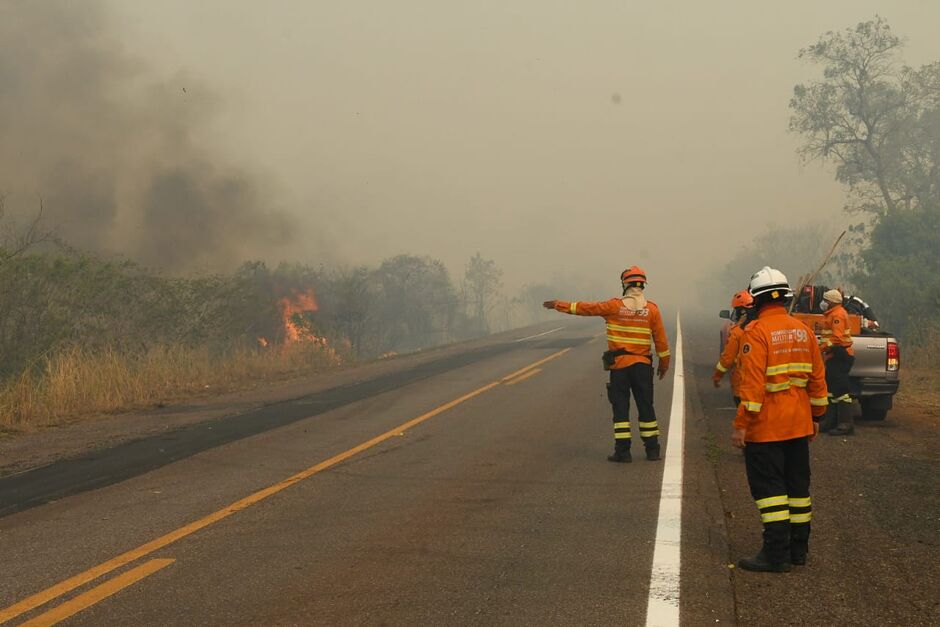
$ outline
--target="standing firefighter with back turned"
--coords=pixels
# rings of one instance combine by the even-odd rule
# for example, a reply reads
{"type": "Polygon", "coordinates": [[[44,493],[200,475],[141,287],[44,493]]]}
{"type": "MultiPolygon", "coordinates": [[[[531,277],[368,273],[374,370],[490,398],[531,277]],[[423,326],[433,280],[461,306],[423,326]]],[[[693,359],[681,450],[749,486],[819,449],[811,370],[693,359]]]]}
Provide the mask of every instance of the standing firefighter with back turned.
{"type": "Polygon", "coordinates": [[[731,319],[733,323],[728,333],[726,342],[715,368],[712,378],[714,387],[720,387],[720,382],[727,370],[732,369],[731,381],[733,397],[736,407],[740,402],[739,390],[741,377],[740,369],[735,367],[739,358],[742,338],[746,330],[753,321],[752,316],[754,299],[747,290],[743,290],[733,295],[731,319]]]}
{"type": "Polygon", "coordinates": [[[738,561],[744,570],[770,572],[788,572],[792,564],[801,565],[806,563],[811,515],[809,443],[819,432],[818,418],[825,412],[828,403],[823,360],[813,331],[786,311],[785,305],[793,295],[786,278],[780,271],[765,267],[752,276],[749,287],[757,312],[757,320],[750,325],[743,336],[738,366],[741,370],[740,397],[732,438],[732,445],[744,449],[747,478],[752,496],[755,500],[763,523],[763,547],[755,557],[738,561]]]}
{"type": "Polygon", "coordinates": [[[644,443],[647,461],[660,460],[659,432],[653,402],[653,373],[651,349],[654,344],[659,359],[657,372],[661,380],[669,369],[670,355],[668,341],[659,309],[656,304],[645,298],[646,273],[636,265],[621,273],[623,297],[601,302],[572,302],[553,300],[544,302],[543,307],[575,315],[604,317],[606,321],[608,349],[603,356],[605,370],[609,370],[608,397],[613,409],[614,453],[607,458],[611,462],[631,463],[631,429],[629,411],[631,392],[637,408],[639,432],[644,443]]]}

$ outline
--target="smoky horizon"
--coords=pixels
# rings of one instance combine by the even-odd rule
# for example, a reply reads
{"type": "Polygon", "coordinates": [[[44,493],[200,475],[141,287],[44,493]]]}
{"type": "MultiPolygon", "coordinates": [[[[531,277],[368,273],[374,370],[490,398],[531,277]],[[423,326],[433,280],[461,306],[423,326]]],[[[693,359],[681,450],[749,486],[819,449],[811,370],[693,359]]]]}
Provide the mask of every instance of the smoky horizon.
{"type": "Polygon", "coordinates": [[[476,252],[497,264],[507,291],[532,283],[557,284],[559,299],[617,296],[621,269],[637,263],[649,272],[649,295],[669,303],[683,302],[708,276],[772,228],[813,223],[821,239],[798,260],[770,258],[741,275],[741,282],[766,262],[797,276],[809,271],[835,237],[856,220],[844,212],[845,194],[830,165],[798,157],[799,138],[787,130],[793,86],[820,74],[796,54],[823,34],[883,14],[905,39],[904,61],[915,65],[940,56],[930,25],[940,21],[940,8],[913,1],[884,6],[876,2],[791,3],[770,9],[741,2],[712,6],[683,2],[651,6],[606,1],[586,6],[528,2],[457,5],[428,2],[378,3],[123,2],[97,0],[86,2],[5,3],[0,12],[0,186],[8,213],[31,216],[42,197],[46,221],[69,245],[179,273],[229,270],[250,259],[348,267],[374,265],[401,254],[439,258],[458,278],[476,252]]]}

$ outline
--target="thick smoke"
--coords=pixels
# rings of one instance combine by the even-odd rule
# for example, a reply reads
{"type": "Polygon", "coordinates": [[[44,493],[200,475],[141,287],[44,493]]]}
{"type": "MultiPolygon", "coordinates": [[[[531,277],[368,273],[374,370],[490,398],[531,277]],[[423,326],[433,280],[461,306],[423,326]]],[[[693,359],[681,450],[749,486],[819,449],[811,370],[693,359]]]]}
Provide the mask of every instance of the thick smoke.
{"type": "Polygon", "coordinates": [[[7,207],[19,212],[35,211],[42,197],[47,223],[67,242],[78,247],[122,253],[148,264],[174,269],[228,267],[246,256],[262,254],[288,243],[294,228],[286,216],[265,206],[271,198],[262,181],[234,165],[225,166],[199,141],[218,104],[203,84],[184,77],[159,78],[142,61],[125,52],[104,7],[96,0],[31,2],[27,0],[10,0],[0,3],[0,193],[5,194],[7,207]]]}

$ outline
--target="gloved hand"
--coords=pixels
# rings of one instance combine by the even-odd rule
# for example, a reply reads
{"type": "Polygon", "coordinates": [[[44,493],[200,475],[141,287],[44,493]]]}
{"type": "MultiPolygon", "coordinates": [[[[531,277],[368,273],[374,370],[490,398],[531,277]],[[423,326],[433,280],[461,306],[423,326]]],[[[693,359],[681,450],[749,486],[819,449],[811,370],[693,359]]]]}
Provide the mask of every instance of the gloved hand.
{"type": "Polygon", "coordinates": [[[715,370],[711,378],[715,388],[719,388],[721,380],[724,374],[718,370],[715,370]]]}
{"type": "Polygon", "coordinates": [[[658,377],[661,381],[669,370],[670,360],[670,355],[665,357],[660,357],[657,370],[658,377]]]}
{"type": "Polygon", "coordinates": [[[543,302],[543,307],[547,309],[555,309],[556,300],[549,300],[543,302]]]}

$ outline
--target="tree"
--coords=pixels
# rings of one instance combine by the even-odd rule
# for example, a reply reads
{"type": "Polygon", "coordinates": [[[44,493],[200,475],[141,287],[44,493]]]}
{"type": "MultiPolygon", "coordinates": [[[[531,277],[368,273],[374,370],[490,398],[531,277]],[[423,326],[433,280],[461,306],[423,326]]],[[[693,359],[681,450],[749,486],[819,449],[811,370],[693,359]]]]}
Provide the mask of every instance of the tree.
{"type": "Polygon", "coordinates": [[[799,51],[799,57],[823,66],[823,79],[795,86],[790,106],[792,113],[790,128],[804,137],[801,154],[806,158],[830,160],[837,165],[836,178],[848,187],[851,197],[849,208],[871,212],[875,219],[896,210],[938,203],[940,184],[940,119],[937,106],[940,99],[940,62],[915,69],[898,66],[897,56],[902,47],[902,40],[893,33],[884,18],[877,18],[841,32],[827,32],[814,44],[799,51]]]}
{"type": "Polygon", "coordinates": [[[464,296],[466,309],[472,325],[481,333],[487,332],[489,328],[487,320],[487,314],[495,302],[501,288],[502,271],[496,266],[495,261],[484,259],[478,251],[470,260],[466,269],[464,277],[464,296]]]}
{"type": "Polygon", "coordinates": [[[936,253],[940,240],[940,61],[915,68],[900,65],[898,57],[903,42],[880,16],[839,33],[827,32],[815,44],[800,51],[799,56],[822,66],[823,79],[794,87],[790,128],[803,137],[802,156],[827,160],[836,163],[836,178],[848,188],[850,199],[846,209],[867,211],[870,221],[853,227],[854,243],[861,244],[851,279],[895,332],[920,341],[940,326],[940,269],[936,253]]]}
{"type": "Polygon", "coordinates": [[[439,260],[411,255],[398,255],[383,262],[375,273],[381,288],[380,320],[383,333],[383,351],[420,348],[445,341],[455,313],[456,298],[451,279],[444,264],[439,260]]]}

